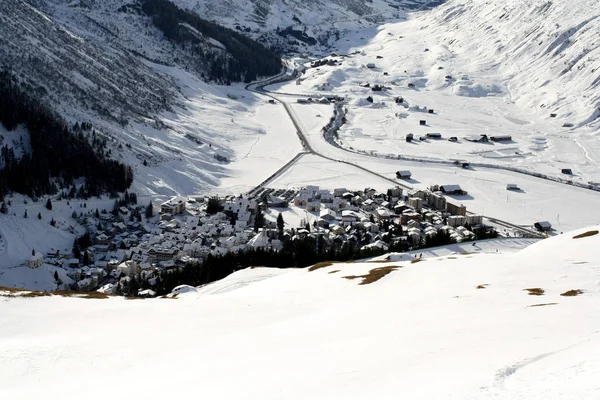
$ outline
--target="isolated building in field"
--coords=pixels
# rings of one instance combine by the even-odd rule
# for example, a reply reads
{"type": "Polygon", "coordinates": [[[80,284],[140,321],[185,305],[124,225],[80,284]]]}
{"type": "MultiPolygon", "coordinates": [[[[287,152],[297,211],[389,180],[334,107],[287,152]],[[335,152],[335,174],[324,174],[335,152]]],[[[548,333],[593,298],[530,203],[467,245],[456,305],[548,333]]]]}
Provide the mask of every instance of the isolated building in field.
{"type": "Polygon", "coordinates": [[[396,172],[396,177],[399,179],[410,179],[412,174],[411,173],[409,170],[402,170],[396,172]]]}
{"type": "Polygon", "coordinates": [[[561,169],[561,173],[564,174],[569,175],[573,175],[573,173],[571,169],[567,168],[563,169],[561,169]]]}
{"type": "Polygon", "coordinates": [[[547,221],[538,221],[540,222],[536,222],[534,225],[535,228],[540,231],[545,232],[552,230],[552,228],[551,224],[547,221]]]}
{"type": "Polygon", "coordinates": [[[426,136],[427,138],[432,139],[441,139],[442,137],[441,133],[427,133],[426,136]]]}
{"type": "Polygon", "coordinates": [[[512,140],[512,137],[509,135],[493,135],[495,136],[490,136],[490,140],[494,142],[507,142],[512,140]]]}
{"type": "Polygon", "coordinates": [[[441,184],[440,189],[444,194],[446,194],[464,195],[468,193],[462,189],[459,185],[442,185],[441,184]]]}
{"type": "Polygon", "coordinates": [[[517,184],[507,184],[506,189],[509,190],[517,191],[520,190],[520,189],[517,184]]]}

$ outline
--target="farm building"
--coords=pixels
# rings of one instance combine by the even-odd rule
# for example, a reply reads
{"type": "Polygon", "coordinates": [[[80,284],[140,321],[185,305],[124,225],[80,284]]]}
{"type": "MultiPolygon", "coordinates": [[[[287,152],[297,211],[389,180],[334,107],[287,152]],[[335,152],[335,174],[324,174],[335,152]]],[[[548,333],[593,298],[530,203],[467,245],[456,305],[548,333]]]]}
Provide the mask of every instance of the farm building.
{"type": "Polygon", "coordinates": [[[442,137],[441,133],[427,133],[426,136],[427,138],[432,139],[441,139],[442,137]]]}
{"type": "Polygon", "coordinates": [[[571,169],[567,168],[563,169],[561,169],[561,173],[564,174],[569,175],[573,175],[573,173],[571,169]]]}
{"type": "Polygon", "coordinates": [[[456,194],[463,195],[468,193],[462,189],[459,185],[441,185],[440,188],[441,191],[446,194],[456,194]]]}
{"type": "Polygon", "coordinates": [[[482,134],[478,136],[469,136],[465,137],[465,140],[472,142],[487,143],[489,140],[487,136],[488,135],[482,134]]]}
{"type": "Polygon", "coordinates": [[[311,102],[307,99],[303,98],[298,98],[297,101],[297,103],[302,104],[307,104],[311,102]]]}
{"type": "Polygon", "coordinates": [[[372,69],[376,68],[376,65],[373,63],[369,63],[365,65],[367,66],[365,67],[372,69]]]}
{"type": "Polygon", "coordinates": [[[454,136],[451,137],[447,140],[453,142],[458,142],[458,138],[454,136]]]}
{"type": "Polygon", "coordinates": [[[495,136],[490,136],[490,140],[494,142],[502,142],[511,141],[512,139],[513,138],[509,135],[493,135],[495,136]]]}
{"type": "Polygon", "coordinates": [[[517,186],[519,185],[513,184],[507,184],[506,189],[509,190],[517,191],[521,189],[517,186]]]}
{"type": "Polygon", "coordinates": [[[420,119],[419,124],[422,126],[426,125],[426,120],[421,120],[420,119]]]}
{"type": "Polygon", "coordinates": [[[410,133],[406,135],[406,142],[410,142],[414,139],[414,135],[411,133],[410,133]]]}
{"type": "Polygon", "coordinates": [[[428,113],[430,114],[434,114],[434,109],[428,109],[428,113]]]}
{"type": "Polygon", "coordinates": [[[544,232],[552,230],[552,228],[551,224],[547,221],[539,221],[534,224],[534,227],[538,230],[544,232]]]}
{"type": "Polygon", "coordinates": [[[412,175],[410,171],[406,170],[401,170],[403,171],[397,171],[396,174],[397,178],[400,179],[410,179],[411,175],[412,175]]]}

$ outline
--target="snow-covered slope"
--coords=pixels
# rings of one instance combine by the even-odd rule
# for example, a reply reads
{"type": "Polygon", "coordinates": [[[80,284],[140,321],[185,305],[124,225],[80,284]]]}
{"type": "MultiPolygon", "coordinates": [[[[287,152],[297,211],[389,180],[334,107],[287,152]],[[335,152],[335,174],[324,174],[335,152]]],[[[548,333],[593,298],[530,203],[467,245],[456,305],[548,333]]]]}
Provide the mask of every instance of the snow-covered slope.
{"type": "Polygon", "coordinates": [[[59,297],[0,298],[0,398],[29,399],[40,396],[48,399],[105,398],[107,389],[121,397],[172,398],[195,396],[224,399],[307,399],[397,399],[400,393],[413,399],[594,399],[598,395],[600,367],[600,293],[599,234],[575,239],[575,234],[598,232],[595,227],[545,240],[515,254],[459,254],[413,262],[338,264],[316,269],[278,271],[266,280],[264,269],[247,270],[231,276],[228,284],[180,295],[175,299],[134,300],[112,299],[91,300],[59,297]],[[90,390],[90,385],[98,385],[98,376],[106,383],[105,390],[90,390]],[[583,291],[576,296],[560,296],[571,291],[583,291]]]}
{"type": "Polygon", "coordinates": [[[600,2],[587,0],[523,1],[518,0],[496,1],[474,0],[452,0],[423,17],[424,29],[440,32],[438,44],[459,55],[470,55],[470,72],[498,72],[508,78],[511,97],[519,104],[537,109],[549,114],[554,112],[580,126],[595,121],[595,126],[599,127],[600,109],[600,2]]]}
{"type": "Polygon", "coordinates": [[[337,93],[348,97],[346,123],[339,132],[338,143],[352,151],[392,158],[402,156],[425,161],[450,161],[458,159],[485,165],[495,165],[574,180],[584,185],[599,181],[600,145],[600,57],[600,5],[596,2],[581,1],[527,2],[517,1],[451,0],[427,12],[411,14],[409,20],[383,24],[375,28],[357,29],[341,37],[333,47],[340,56],[332,57],[338,62],[307,69],[298,81],[267,87],[280,93],[299,94],[337,93]],[[454,137],[456,141],[440,140],[417,140],[409,143],[404,139],[411,132],[416,140],[430,133],[440,133],[443,139],[454,137]],[[482,136],[508,135],[512,139],[504,142],[473,142],[468,140],[482,136]],[[574,175],[564,176],[561,169],[572,169],[574,175]],[[395,97],[402,97],[404,103],[396,104],[395,97]],[[375,85],[383,86],[384,90],[374,91],[375,85]]]}
{"type": "Polygon", "coordinates": [[[263,42],[279,45],[285,50],[293,49],[300,50],[312,50],[328,44],[346,30],[360,27],[373,26],[387,20],[406,17],[405,11],[437,6],[445,0],[287,0],[253,0],[249,1],[231,0],[174,0],[178,5],[188,8],[209,19],[218,21],[223,25],[241,30],[263,42]]]}

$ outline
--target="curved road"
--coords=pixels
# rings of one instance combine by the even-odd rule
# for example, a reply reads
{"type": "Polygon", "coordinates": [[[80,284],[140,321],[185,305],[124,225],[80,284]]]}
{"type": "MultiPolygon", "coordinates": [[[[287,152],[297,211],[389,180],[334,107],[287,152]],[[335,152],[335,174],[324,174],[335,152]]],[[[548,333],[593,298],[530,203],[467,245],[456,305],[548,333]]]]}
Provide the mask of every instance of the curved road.
{"type": "MultiPolygon", "coordinates": [[[[254,188],[247,194],[252,195],[258,192],[286,171],[301,158],[308,153],[333,162],[342,163],[354,167],[379,178],[406,189],[412,189],[412,187],[392,179],[354,163],[348,161],[336,159],[322,154],[314,150],[310,144],[307,138],[303,128],[289,104],[269,93],[264,90],[265,85],[288,80],[294,79],[294,76],[288,76],[286,71],[277,76],[261,82],[246,85],[246,89],[257,94],[268,97],[283,105],[295,128],[299,139],[303,147],[304,151],[299,153],[291,160],[254,188]]],[[[538,232],[492,217],[482,216],[493,223],[519,231],[527,236],[540,237],[545,237],[538,232]]]]}

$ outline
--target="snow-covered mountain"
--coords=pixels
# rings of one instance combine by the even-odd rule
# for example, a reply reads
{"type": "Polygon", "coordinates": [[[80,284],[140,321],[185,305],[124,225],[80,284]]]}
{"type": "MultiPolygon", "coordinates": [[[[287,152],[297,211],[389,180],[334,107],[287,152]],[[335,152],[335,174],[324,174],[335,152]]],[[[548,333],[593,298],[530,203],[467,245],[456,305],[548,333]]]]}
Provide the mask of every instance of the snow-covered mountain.
{"type": "Polygon", "coordinates": [[[445,0],[287,0],[253,0],[249,1],[237,0],[175,0],[178,4],[229,27],[241,30],[264,42],[276,44],[286,49],[304,50],[327,45],[337,38],[347,30],[379,24],[387,20],[404,18],[407,10],[415,10],[438,5],[445,0]]]}
{"type": "Polygon", "coordinates": [[[423,16],[423,29],[438,33],[438,44],[460,56],[470,55],[470,72],[493,74],[498,73],[508,78],[510,95],[517,103],[540,110],[547,114],[554,113],[580,126],[592,123],[599,128],[600,108],[600,3],[596,1],[557,0],[553,1],[522,1],[518,0],[496,1],[472,0],[453,0],[423,16]]]}
{"type": "Polygon", "coordinates": [[[29,295],[20,298],[19,291],[0,289],[0,397],[15,400],[42,397],[50,399],[105,398],[109,390],[118,397],[177,398],[196,396],[223,399],[396,399],[400,395],[414,399],[595,399],[600,388],[597,377],[600,373],[600,275],[598,226],[546,239],[517,253],[459,254],[423,259],[419,262],[399,261],[335,264],[316,269],[269,270],[264,268],[246,269],[204,288],[178,288],[176,299],[127,300],[120,298],[85,299],[29,295]],[[100,376],[105,384],[104,390],[90,390],[100,376]]]}

